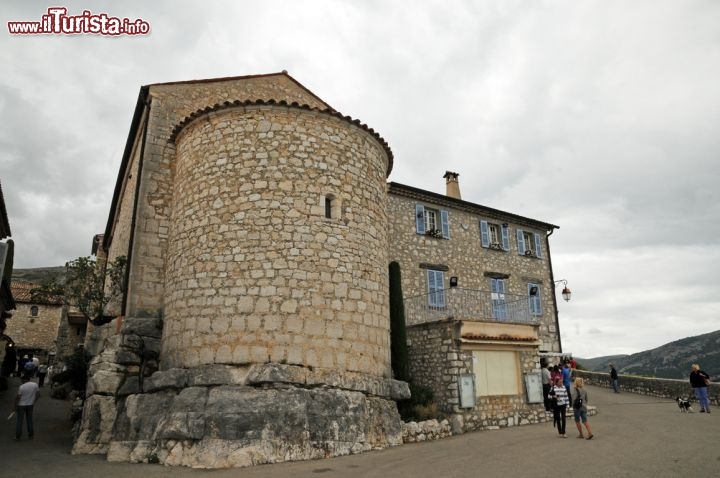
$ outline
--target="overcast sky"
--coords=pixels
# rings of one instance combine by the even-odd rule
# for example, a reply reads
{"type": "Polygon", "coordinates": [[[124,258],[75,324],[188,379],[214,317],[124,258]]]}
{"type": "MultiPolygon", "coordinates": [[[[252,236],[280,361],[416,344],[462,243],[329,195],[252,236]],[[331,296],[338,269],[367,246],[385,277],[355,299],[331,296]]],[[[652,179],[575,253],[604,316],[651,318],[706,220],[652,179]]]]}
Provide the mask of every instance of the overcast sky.
{"type": "Polygon", "coordinates": [[[444,170],[459,171],[463,199],[561,226],[550,238],[555,277],[567,279],[574,298],[559,304],[563,349],[581,357],[639,352],[678,339],[720,329],[720,2],[714,0],[554,1],[470,0],[410,1],[74,1],[49,2],[3,1],[0,49],[0,176],[16,249],[16,268],[55,266],[90,253],[92,235],[104,231],[115,182],[140,85],[162,82],[286,71],[337,110],[365,122],[387,140],[396,158],[390,180],[444,194],[444,170]],[[150,35],[112,37],[97,35],[9,35],[7,21],[36,21],[58,2],[76,16],[84,10],[148,22],[150,35]]]}

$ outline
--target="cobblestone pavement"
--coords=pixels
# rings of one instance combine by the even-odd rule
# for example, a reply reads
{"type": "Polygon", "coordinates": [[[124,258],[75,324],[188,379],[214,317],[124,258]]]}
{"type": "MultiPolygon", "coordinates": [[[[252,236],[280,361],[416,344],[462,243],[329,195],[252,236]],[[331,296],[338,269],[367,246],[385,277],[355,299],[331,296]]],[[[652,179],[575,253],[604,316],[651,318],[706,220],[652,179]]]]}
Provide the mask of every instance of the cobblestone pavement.
{"type": "Polygon", "coordinates": [[[598,414],[590,418],[595,436],[593,440],[578,440],[573,422],[568,423],[568,439],[560,439],[549,423],[470,433],[435,442],[406,445],[382,451],[323,460],[265,465],[252,468],[208,471],[144,464],[108,463],[103,456],[70,455],[72,442],[69,419],[69,403],[49,398],[45,389],[35,411],[35,440],[13,441],[15,420],[7,420],[19,381],[12,378],[10,389],[0,397],[0,454],[2,458],[0,477],[43,476],[58,478],[126,478],[132,476],[147,478],[170,476],[175,478],[198,477],[224,478],[241,476],[246,478],[315,477],[329,478],[412,477],[547,477],[565,474],[591,477],[641,477],[720,476],[720,408],[709,414],[681,414],[674,401],[624,393],[614,394],[606,389],[587,386],[590,404],[598,407],[598,414]]]}

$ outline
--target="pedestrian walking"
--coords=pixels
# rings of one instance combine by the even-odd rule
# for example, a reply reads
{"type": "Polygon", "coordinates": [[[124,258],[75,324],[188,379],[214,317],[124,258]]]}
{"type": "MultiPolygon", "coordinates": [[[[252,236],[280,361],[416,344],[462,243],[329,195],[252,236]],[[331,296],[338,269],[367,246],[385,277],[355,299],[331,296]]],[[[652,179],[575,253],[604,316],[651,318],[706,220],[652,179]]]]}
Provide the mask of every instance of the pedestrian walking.
{"type": "Polygon", "coordinates": [[[43,387],[46,376],[48,372],[48,366],[45,364],[41,364],[38,368],[37,374],[38,376],[38,383],[39,387],[43,387]]]}
{"type": "Polygon", "coordinates": [[[37,383],[31,381],[29,375],[23,375],[21,380],[22,382],[18,389],[18,393],[15,400],[16,424],[16,429],[15,440],[20,440],[22,433],[23,423],[23,419],[26,421],[28,437],[30,439],[34,439],[33,408],[39,397],[39,387],[37,383]]]}
{"type": "Polygon", "coordinates": [[[549,394],[549,398],[553,401],[553,413],[554,423],[557,427],[560,438],[567,438],[566,431],[566,410],[568,403],[568,397],[567,390],[563,384],[562,378],[557,378],[549,394]]]}
{"type": "Polygon", "coordinates": [[[609,365],[611,369],[610,374],[611,382],[614,392],[615,393],[619,393],[619,382],[618,373],[616,369],[615,368],[613,363],[610,363],[609,365]]]}
{"type": "Polygon", "coordinates": [[[577,377],[574,383],[574,391],[571,396],[575,423],[578,430],[578,434],[577,438],[585,438],[582,427],[584,425],[587,432],[587,439],[591,440],[594,436],[592,432],[591,426],[587,418],[587,413],[588,397],[587,392],[584,388],[584,381],[582,377],[577,377]]]}

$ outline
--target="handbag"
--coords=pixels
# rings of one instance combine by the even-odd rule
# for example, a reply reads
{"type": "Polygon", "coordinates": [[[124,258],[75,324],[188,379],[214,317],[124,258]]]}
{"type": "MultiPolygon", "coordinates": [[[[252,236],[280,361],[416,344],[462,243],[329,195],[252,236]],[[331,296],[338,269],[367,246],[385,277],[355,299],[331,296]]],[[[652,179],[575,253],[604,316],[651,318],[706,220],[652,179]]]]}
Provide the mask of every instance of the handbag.
{"type": "Polygon", "coordinates": [[[573,401],[573,408],[576,409],[581,409],[583,405],[583,399],[580,397],[579,390],[577,396],[573,401]]]}

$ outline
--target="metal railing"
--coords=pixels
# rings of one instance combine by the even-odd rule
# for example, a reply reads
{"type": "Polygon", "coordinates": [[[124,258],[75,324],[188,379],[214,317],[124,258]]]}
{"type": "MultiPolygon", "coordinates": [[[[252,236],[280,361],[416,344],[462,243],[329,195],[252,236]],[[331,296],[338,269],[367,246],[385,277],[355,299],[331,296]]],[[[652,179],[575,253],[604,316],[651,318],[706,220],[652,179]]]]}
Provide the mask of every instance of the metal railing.
{"type": "Polygon", "coordinates": [[[404,299],[405,312],[407,325],[412,325],[451,318],[456,320],[490,322],[514,323],[535,325],[539,324],[540,318],[531,313],[529,297],[525,295],[501,294],[481,290],[463,289],[455,287],[421,295],[410,297],[404,299]]]}

